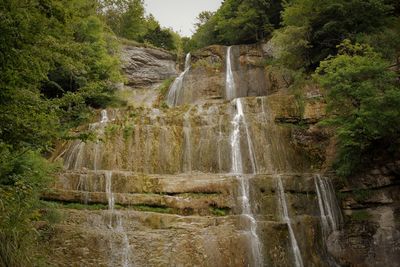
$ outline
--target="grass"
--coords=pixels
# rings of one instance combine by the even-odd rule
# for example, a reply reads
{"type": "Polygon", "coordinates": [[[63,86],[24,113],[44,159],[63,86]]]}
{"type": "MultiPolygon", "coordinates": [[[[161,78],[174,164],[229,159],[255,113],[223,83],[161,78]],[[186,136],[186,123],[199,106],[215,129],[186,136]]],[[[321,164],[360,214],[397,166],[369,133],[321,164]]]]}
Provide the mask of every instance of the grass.
{"type": "Polygon", "coordinates": [[[149,205],[140,204],[136,205],[130,206],[130,208],[135,209],[133,210],[148,212],[165,213],[172,213],[172,209],[165,206],[157,206],[149,205]]]}
{"type": "Polygon", "coordinates": [[[158,88],[160,95],[164,100],[167,95],[169,90],[169,89],[171,85],[175,79],[173,78],[169,78],[165,80],[164,80],[160,86],[158,88]]]}
{"type": "Polygon", "coordinates": [[[224,207],[223,208],[217,207],[210,207],[210,209],[209,209],[212,214],[216,216],[227,216],[229,214],[230,210],[230,208],[224,207]]]}
{"type": "Polygon", "coordinates": [[[356,210],[350,215],[352,220],[357,221],[365,221],[371,218],[371,214],[368,211],[364,210],[356,210]]]}
{"type": "MultiPolygon", "coordinates": [[[[106,210],[108,209],[108,205],[104,204],[92,204],[72,203],[60,202],[52,201],[42,201],[47,207],[56,208],[72,209],[81,210],[106,210]]],[[[122,208],[121,206],[117,205],[115,205],[115,209],[119,209],[122,208]]]]}

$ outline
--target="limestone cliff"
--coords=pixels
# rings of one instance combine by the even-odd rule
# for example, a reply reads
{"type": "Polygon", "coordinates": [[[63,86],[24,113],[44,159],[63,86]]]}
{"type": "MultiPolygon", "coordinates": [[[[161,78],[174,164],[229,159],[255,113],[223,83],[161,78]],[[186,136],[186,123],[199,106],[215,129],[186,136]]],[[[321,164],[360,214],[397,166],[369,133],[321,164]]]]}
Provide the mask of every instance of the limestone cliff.
{"type": "Polygon", "coordinates": [[[56,266],[325,266],[398,266],[399,222],[398,195],[399,162],[388,163],[354,179],[349,183],[340,183],[329,171],[334,145],[331,134],[315,124],[325,116],[322,90],[312,85],[303,88],[301,99],[288,91],[289,79],[266,64],[270,52],[265,45],[232,46],[232,71],[235,84],[235,100],[226,100],[227,47],[212,46],[193,53],[191,66],[184,78],[176,107],[153,108],[154,98],[145,98],[146,105],[137,105],[142,99],[136,95],[159,94],[153,87],[165,78],[177,76],[171,56],[165,52],[125,46],[124,54],[127,83],[124,90],[129,90],[132,106],[122,109],[103,110],[92,123],[80,128],[96,132],[98,140],[90,142],[73,141],[60,145],[52,160],[61,160],[65,166],[53,186],[42,198],[47,201],[55,201],[64,215],[63,221],[57,225],[48,243],[50,262],[56,266]],[[338,208],[332,184],[336,186],[344,220],[338,208]]]}

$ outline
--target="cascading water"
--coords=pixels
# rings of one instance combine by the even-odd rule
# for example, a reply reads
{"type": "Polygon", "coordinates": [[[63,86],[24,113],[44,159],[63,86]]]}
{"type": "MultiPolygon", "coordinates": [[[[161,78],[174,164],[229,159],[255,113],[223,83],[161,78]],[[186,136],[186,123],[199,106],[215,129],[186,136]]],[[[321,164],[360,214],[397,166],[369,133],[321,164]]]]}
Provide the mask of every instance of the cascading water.
{"type": "Polygon", "coordinates": [[[222,121],[223,117],[221,116],[219,117],[218,126],[218,137],[217,141],[218,147],[218,166],[219,172],[222,172],[222,154],[221,150],[223,138],[222,127],[222,121]]]}
{"type": "Polygon", "coordinates": [[[191,137],[191,131],[190,114],[190,110],[191,112],[190,108],[184,115],[183,129],[184,137],[184,144],[183,165],[183,171],[186,172],[191,172],[192,170],[192,158],[191,137]]]}
{"type": "Polygon", "coordinates": [[[226,99],[229,100],[234,99],[236,96],[236,90],[235,86],[234,77],[232,69],[232,64],[231,59],[232,55],[231,54],[232,46],[228,47],[226,57],[226,99]]]}
{"type": "Polygon", "coordinates": [[[101,113],[101,119],[100,123],[107,123],[109,120],[107,110],[102,110],[101,113]]]}
{"type": "Polygon", "coordinates": [[[108,226],[112,231],[121,236],[122,240],[121,244],[115,248],[113,242],[110,243],[111,258],[110,259],[110,267],[115,266],[119,266],[128,267],[132,266],[130,262],[130,245],[128,237],[124,228],[122,224],[122,219],[120,214],[114,211],[115,205],[115,200],[114,195],[112,191],[112,171],[105,171],[105,189],[108,202],[109,214],[109,218],[110,218],[108,226]],[[115,219],[115,227],[113,224],[113,219],[115,219]]]}
{"type": "Polygon", "coordinates": [[[172,84],[169,90],[166,101],[167,104],[172,107],[178,105],[178,101],[179,101],[182,94],[183,82],[186,75],[189,71],[190,69],[191,59],[191,55],[189,52],[186,56],[185,61],[185,68],[183,72],[178,76],[172,84]]]}
{"type": "MultiPolygon", "coordinates": [[[[322,234],[324,245],[326,251],[326,241],[331,233],[338,230],[342,219],[339,206],[335,195],[333,187],[330,181],[326,177],[322,177],[318,174],[314,176],[314,181],[317,195],[320,214],[322,234]]],[[[335,267],[339,266],[333,258],[327,253],[327,260],[330,265],[335,267]]]]}
{"type": "Polygon", "coordinates": [[[248,146],[249,156],[252,168],[252,173],[257,173],[257,164],[253,144],[250,133],[249,129],[244,113],[243,109],[242,100],[239,98],[234,100],[235,105],[236,109],[236,113],[232,122],[234,128],[233,133],[231,137],[231,141],[236,147],[232,152],[232,162],[235,163],[231,166],[237,166],[239,169],[231,169],[235,173],[243,173],[242,157],[240,149],[240,126],[243,125],[245,129],[247,144],[248,146]]]}
{"type": "Polygon", "coordinates": [[[249,177],[237,176],[240,184],[240,191],[241,195],[240,197],[242,209],[242,215],[247,219],[249,223],[250,237],[250,243],[253,260],[252,266],[262,266],[263,262],[262,250],[262,246],[259,238],[257,234],[257,222],[251,210],[251,206],[249,196],[250,198],[249,189],[249,177]]]}
{"type": "Polygon", "coordinates": [[[290,217],[288,211],[285,194],[283,185],[282,180],[280,175],[277,175],[277,189],[278,197],[281,209],[281,216],[284,222],[287,224],[289,232],[291,242],[292,250],[294,255],[295,265],[297,267],[304,267],[299,247],[291,225],[291,222],[290,217]]]}
{"type": "MultiPolygon", "coordinates": [[[[242,155],[240,143],[240,127],[242,122],[245,126],[248,143],[249,154],[253,154],[252,143],[248,141],[251,140],[247,128],[242,106],[241,99],[235,99],[236,109],[236,113],[232,121],[233,129],[230,140],[231,142],[231,150],[232,170],[239,182],[240,186],[240,195],[239,197],[242,209],[242,215],[248,220],[250,235],[250,243],[253,261],[251,266],[262,266],[263,262],[262,250],[262,246],[257,233],[257,222],[253,214],[251,209],[249,187],[249,177],[243,177],[243,168],[242,155]]],[[[253,174],[256,173],[255,161],[253,162],[254,158],[252,159],[253,174]]]]}
{"type": "Polygon", "coordinates": [[[317,194],[321,220],[323,233],[325,237],[332,232],[339,229],[338,228],[341,220],[341,216],[339,206],[336,198],[334,192],[332,185],[326,177],[322,177],[318,174],[314,176],[314,180],[317,194]]]}

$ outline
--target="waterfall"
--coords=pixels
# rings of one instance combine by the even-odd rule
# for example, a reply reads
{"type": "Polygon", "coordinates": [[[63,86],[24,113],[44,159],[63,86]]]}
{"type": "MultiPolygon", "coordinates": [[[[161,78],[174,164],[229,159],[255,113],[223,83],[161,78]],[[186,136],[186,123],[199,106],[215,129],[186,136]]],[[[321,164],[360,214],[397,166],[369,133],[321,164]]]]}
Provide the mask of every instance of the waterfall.
{"type": "Polygon", "coordinates": [[[86,174],[80,174],[79,177],[78,183],[76,189],[78,191],[82,191],[84,194],[84,204],[86,205],[88,204],[90,199],[90,195],[89,193],[90,187],[88,179],[88,175],[86,174]]]}
{"type": "Polygon", "coordinates": [[[221,144],[223,140],[222,125],[222,121],[223,117],[221,116],[219,117],[218,128],[218,137],[217,141],[218,147],[218,165],[219,171],[221,174],[222,170],[222,159],[221,144]]]}
{"type": "Polygon", "coordinates": [[[114,195],[112,191],[112,172],[110,171],[106,171],[105,174],[105,189],[107,197],[108,203],[108,207],[111,213],[115,212],[114,211],[114,206],[115,202],[114,195]]]}
{"type": "MultiPolygon", "coordinates": [[[[240,127],[242,122],[245,126],[248,140],[248,145],[250,154],[253,153],[252,144],[249,140],[251,140],[248,132],[242,105],[241,99],[235,99],[236,109],[236,113],[232,121],[233,129],[230,140],[231,142],[231,153],[232,165],[231,169],[238,179],[240,187],[240,194],[239,198],[242,209],[242,216],[246,218],[249,223],[250,239],[250,243],[253,261],[252,266],[262,266],[263,262],[262,251],[262,246],[257,233],[257,222],[252,212],[251,208],[249,186],[249,177],[243,177],[243,170],[242,155],[240,143],[240,127]]],[[[253,170],[253,175],[255,172],[255,165],[252,160],[253,170]]]]}
{"type": "Polygon", "coordinates": [[[166,103],[170,106],[177,106],[179,101],[182,94],[183,82],[186,75],[189,71],[190,69],[191,59],[191,55],[189,52],[186,56],[185,61],[185,68],[183,72],[178,76],[172,84],[170,88],[167,96],[166,103]]]}
{"type": "Polygon", "coordinates": [[[237,176],[240,184],[240,191],[241,195],[240,195],[242,210],[242,215],[247,219],[249,223],[250,237],[250,243],[253,260],[253,266],[257,267],[262,266],[263,262],[262,249],[262,245],[260,240],[257,234],[257,222],[251,210],[250,198],[249,187],[249,177],[237,176]]]}
{"type": "Polygon", "coordinates": [[[100,123],[107,123],[109,120],[107,110],[106,111],[105,109],[101,111],[101,118],[100,123]]]}
{"type": "Polygon", "coordinates": [[[290,217],[288,211],[285,194],[281,177],[279,174],[277,177],[277,190],[279,202],[281,209],[281,214],[283,221],[287,224],[289,232],[291,243],[293,254],[294,254],[295,264],[296,267],[304,267],[299,247],[296,240],[293,229],[292,229],[290,217]]]}
{"type": "Polygon", "coordinates": [[[339,206],[336,198],[334,192],[333,187],[329,180],[325,177],[322,177],[318,174],[314,176],[314,181],[317,194],[321,220],[323,233],[326,238],[331,232],[337,230],[341,220],[341,216],[339,206]]]}
{"type": "Polygon", "coordinates": [[[231,52],[232,46],[230,46],[229,48],[228,46],[226,57],[226,99],[229,100],[234,99],[236,96],[234,77],[232,69],[231,57],[231,52]]]}
{"type": "MultiPolygon", "coordinates": [[[[231,155],[232,167],[231,171],[235,174],[239,174],[243,173],[242,159],[241,155],[240,140],[240,127],[242,116],[240,113],[238,108],[237,107],[237,111],[232,121],[231,122],[233,126],[233,130],[230,138],[231,146],[231,155]]],[[[240,100],[239,98],[239,102],[240,104],[240,100]]],[[[238,103],[237,101],[236,104],[238,103]]]]}
{"type": "Polygon", "coordinates": [[[333,257],[327,253],[326,241],[331,233],[339,229],[339,226],[342,220],[339,205],[336,198],[333,187],[331,183],[328,178],[322,177],[318,174],[314,176],[314,181],[317,195],[320,214],[322,234],[326,256],[328,263],[332,266],[339,266],[333,257]]]}
{"type": "Polygon", "coordinates": [[[183,129],[184,137],[184,144],[183,165],[183,171],[186,172],[191,172],[192,170],[192,159],[191,138],[191,132],[190,113],[191,109],[189,109],[184,115],[183,129]]]}
{"type": "Polygon", "coordinates": [[[114,211],[115,205],[115,200],[114,195],[112,191],[112,171],[106,171],[104,175],[105,175],[105,190],[108,202],[108,208],[110,217],[110,221],[108,226],[112,231],[121,236],[122,240],[121,245],[114,248],[113,240],[110,244],[111,259],[110,266],[118,266],[129,267],[131,266],[130,261],[130,245],[128,237],[122,223],[122,218],[120,214],[114,211]],[[115,220],[116,227],[113,226],[113,220],[114,216],[116,221],[115,220]]]}
{"type": "Polygon", "coordinates": [[[232,119],[233,131],[231,136],[232,156],[231,154],[232,160],[232,173],[243,173],[242,156],[240,146],[240,127],[242,123],[245,129],[250,161],[252,166],[252,173],[257,173],[257,163],[254,151],[254,149],[249,129],[243,110],[242,99],[239,98],[234,100],[235,105],[236,109],[236,113],[233,120],[232,119]]]}

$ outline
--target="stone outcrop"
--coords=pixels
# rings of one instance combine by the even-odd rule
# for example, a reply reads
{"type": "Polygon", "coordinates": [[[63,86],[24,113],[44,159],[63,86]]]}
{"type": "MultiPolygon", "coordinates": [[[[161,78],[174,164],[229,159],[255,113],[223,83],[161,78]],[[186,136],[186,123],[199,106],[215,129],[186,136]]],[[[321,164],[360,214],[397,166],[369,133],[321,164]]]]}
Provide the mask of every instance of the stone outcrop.
{"type": "Polygon", "coordinates": [[[126,85],[132,88],[146,88],[150,87],[154,84],[162,82],[166,79],[177,75],[174,56],[168,52],[153,48],[137,47],[126,45],[122,47],[121,59],[123,64],[123,69],[126,75],[127,79],[126,85]]]}
{"type": "MultiPolygon", "coordinates": [[[[178,105],[198,103],[215,99],[226,99],[226,65],[227,47],[214,45],[200,50],[191,54],[192,60],[191,68],[183,80],[182,92],[178,100],[178,105]]],[[[271,67],[265,67],[268,54],[264,52],[261,44],[259,45],[247,45],[233,46],[231,58],[232,60],[232,70],[235,82],[235,97],[258,96],[265,96],[287,87],[290,82],[290,78],[271,67]]]]}
{"type": "MultiPolygon", "coordinates": [[[[232,47],[233,71],[239,100],[227,101],[225,96],[226,46],[212,46],[193,53],[191,68],[183,82],[183,93],[176,108],[153,108],[153,99],[141,108],[107,109],[107,120],[102,120],[100,112],[91,124],[79,127],[79,131],[93,130],[97,135],[97,140],[84,143],[78,140],[60,144],[51,160],[63,162],[64,167],[51,188],[42,196],[43,200],[55,202],[64,215],[47,242],[49,263],[58,266],[255,266],[254,239],[256,235],[261,244],[262,263],[256,266],[294,266],[292,228],[305,266],[334,266],[338,263],[344,266],[398,266],[399,222],[399,162],[394,161],[357,177],[347,184],[338,182],[328,171],[329,180],[334,180],[345,219],[338,228],[328,232],[324,229],[321,208],[321,193],[317,189],[318,173],[328,169],[332,157],[333,135],[316,124],[325,117],[325,103],[322,89],[311,85],[305,86],[301,97],[290,94],[287,87],[291,82],[287,75],[264,63],[271,54],[266,45],[247,45],[232,47]],[[234,173],[234,149],[240,149],[241,173],[234,173]],[[283,206],[278,183],[282,181],[283,193],[290,222],[283,218],[283,206]],[[235,125],[239,112],[243,112],[239,125],[235,125]],[[235,129],[240,133],[233,147],[235,129]]],[[[144,92],[157,93],[152,88],[165,78],[176,76],[175,64],[168,53],[152,49],[125,47],[124,54],[128,91],[140,86],[144,92]]],[[[133,97],[136,106],[141,101],[139,97],[133,97]]]]}
{"type": "Polygon", "coordinates": [[[139,107],[137,106],[151,107],[156,102],[159,95],[159,91],[158,88],[164,80],[177,76],[177,70],[174,56],[167,51],[152,48],[138,47],[127,45],[123,45],[121,53],[121,58],[124,74],[125,72],[125,84],[121,85],[119,89],[119,94],[122,99],[127,101],[127,105],[139,107]]]}
{"type": "Polygon", "coordinates": [[[345,222],[341,231],[330,238],[329,247],[332,254],[339,259],[343,265],[366,266],[400,266],[400,248],[399,250],[400,239],[400,160],[372,166],[371,169],[350,178],[347,183],[341,186],[340,190],[341,202],[345,218],[345,222]]]}

